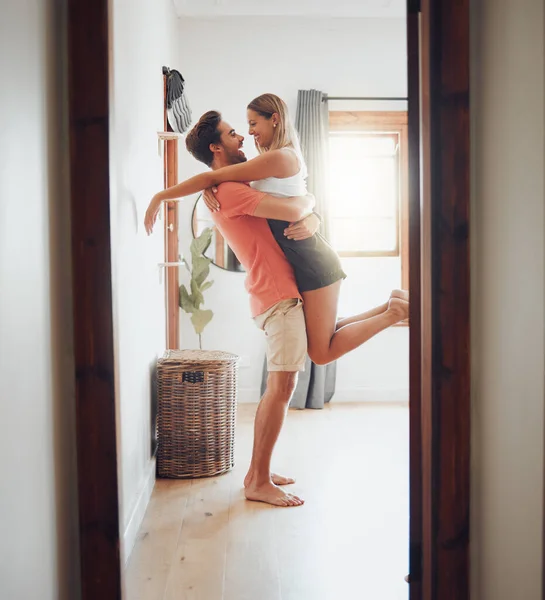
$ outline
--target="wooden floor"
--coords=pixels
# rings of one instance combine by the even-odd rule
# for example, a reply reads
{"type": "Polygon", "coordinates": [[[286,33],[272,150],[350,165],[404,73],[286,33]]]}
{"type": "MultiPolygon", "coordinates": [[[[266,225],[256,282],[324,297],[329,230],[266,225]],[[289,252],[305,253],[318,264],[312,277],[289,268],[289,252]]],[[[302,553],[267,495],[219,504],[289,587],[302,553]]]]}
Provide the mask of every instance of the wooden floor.
{"type": "Polygon", "coordinates": [[[291,488],[306,500],[306,505],[296,508],[276,508],[243,500],[242,484],[250,454],[254,405],[241,405],[238,415],[236,465],[233,471],[217,478],[189,481],[158,480],[126,572],[126,600],[407,600],[408,587],[404,580],[408,568],[408,406],[343,404],[332,404],[322,411],[290,411],[274,460],[273,468],[298,480],[291,488]]]}

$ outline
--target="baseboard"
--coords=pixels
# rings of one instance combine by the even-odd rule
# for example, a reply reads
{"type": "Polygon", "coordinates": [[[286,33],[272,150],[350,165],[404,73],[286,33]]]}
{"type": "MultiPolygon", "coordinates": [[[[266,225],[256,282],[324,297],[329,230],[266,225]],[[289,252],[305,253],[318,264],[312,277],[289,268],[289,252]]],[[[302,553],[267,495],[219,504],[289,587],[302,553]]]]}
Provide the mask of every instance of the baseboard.
{"type": "MultiPolygon", "coordinates": [[[[409,399],[409,392],[407,388],[370,388],[363,387],[359,388],[341,389],[336,391],[331,402],[362,402],[385,403],[408,403],[409,399]]],[[[258,403],[260,399],[260,389],[238,389],[238,404],[258,403]]]]}
{"type": "Polygon", "coordinates": [[[341,403],[358,402],[387,403],[409,403],[409,390],[406,388],[363,388],[340,389],[336,391],[331,402],[343,402],[341,403]]]}
{"type": "Polygon", "coordinates": [[[152,494],[155,483],[156,465],[155,457],[150,461],[144,482],[134,506],[129,520],[124,532],[123,541],[122,556],[126,565],[128,562],[136,541],[137,536],[152,494]]]}

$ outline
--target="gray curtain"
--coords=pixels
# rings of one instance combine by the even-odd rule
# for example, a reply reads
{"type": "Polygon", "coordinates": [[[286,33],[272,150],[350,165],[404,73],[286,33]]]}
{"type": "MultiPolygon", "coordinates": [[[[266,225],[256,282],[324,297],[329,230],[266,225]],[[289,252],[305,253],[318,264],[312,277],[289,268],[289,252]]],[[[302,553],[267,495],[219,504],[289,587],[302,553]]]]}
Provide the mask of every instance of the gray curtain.
{"type": "Polygon", "coordinates": [[[327,175],[328,153],[329,114],[327,95],[317,90],[299,90],[298,93],[295,126],[300,138],[302,152],[308,169],[307,189],[316,197],[316,206],[315,211],[321,215],[322,219],[321,234],[329,240],[328,221],[328,186],[327,175]]]}
{"type": "MultiPolygon", "coordinates": [[[[299,373],[298,381],[296,389],[290,403],[290,408],[301,409],[322,409],[325,403],[329,402],[333,396],[335,391],[336,373],[336,362],[323,366],[314,365],[307,356],[307,359],[304,372],[299,373]]],[[[267,378],[267,362],[265,358],[263,369],[263,373],[261,389],[261,397],[265,391],[267,378]]]]}

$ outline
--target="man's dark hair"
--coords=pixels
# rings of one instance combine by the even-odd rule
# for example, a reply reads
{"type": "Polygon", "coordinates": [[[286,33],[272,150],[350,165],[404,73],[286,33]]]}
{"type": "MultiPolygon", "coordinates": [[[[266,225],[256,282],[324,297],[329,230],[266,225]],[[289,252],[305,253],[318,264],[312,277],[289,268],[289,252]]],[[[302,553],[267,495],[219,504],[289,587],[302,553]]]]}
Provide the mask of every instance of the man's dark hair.
{"type": "Polygon", "coordinates": [[[186,137],[186,148],[196,159],[204,163],[210,168],[214,159],[214,155],[210,149],[210,144],[220,144],[220,134],[218,127],[222,119],[221,113],[214,111],[209,111],[202,116],[186,137]]]}

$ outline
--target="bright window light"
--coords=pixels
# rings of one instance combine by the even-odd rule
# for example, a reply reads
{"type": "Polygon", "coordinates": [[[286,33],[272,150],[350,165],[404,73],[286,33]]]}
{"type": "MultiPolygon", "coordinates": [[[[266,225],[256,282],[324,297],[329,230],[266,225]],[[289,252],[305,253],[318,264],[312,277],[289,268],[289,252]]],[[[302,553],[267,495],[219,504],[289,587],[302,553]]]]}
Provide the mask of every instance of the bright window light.
{"type": "Polygon", "coordinates": [[[329,143],[329,190],[330,240],[335,249],[346,254],[359,253],[396,254],[399,250],[398,238],[399,234],[398,222],[400,193],[399,186],[399,143],[397,134],[365,133],[342,133],[331,133],[329,143]]]}

